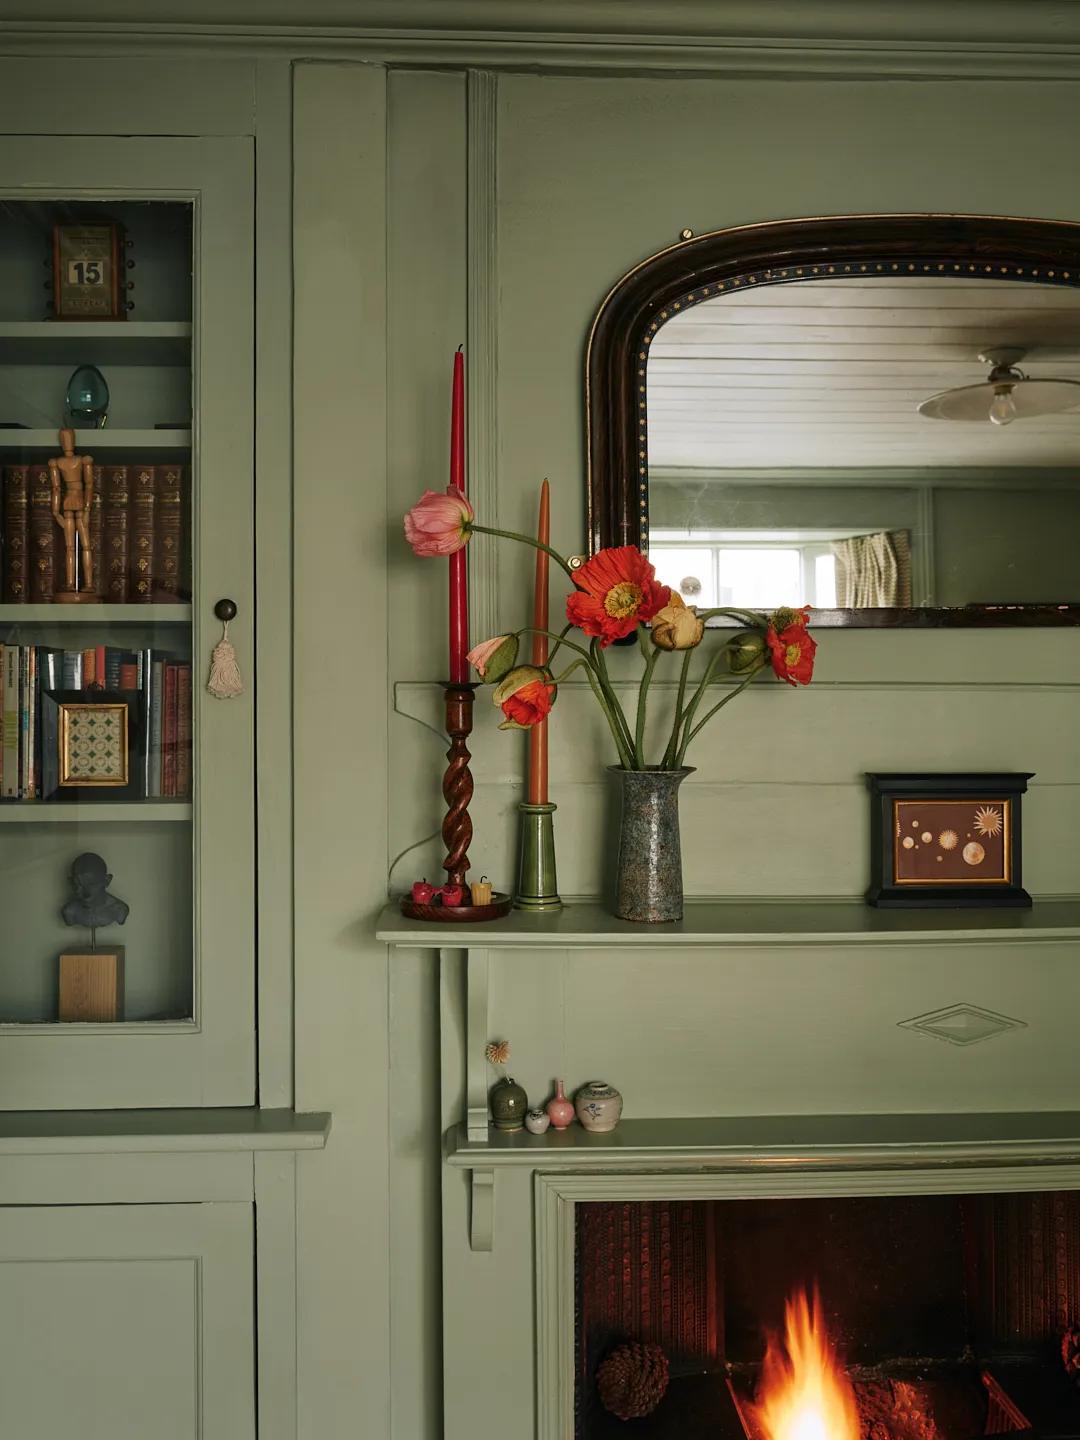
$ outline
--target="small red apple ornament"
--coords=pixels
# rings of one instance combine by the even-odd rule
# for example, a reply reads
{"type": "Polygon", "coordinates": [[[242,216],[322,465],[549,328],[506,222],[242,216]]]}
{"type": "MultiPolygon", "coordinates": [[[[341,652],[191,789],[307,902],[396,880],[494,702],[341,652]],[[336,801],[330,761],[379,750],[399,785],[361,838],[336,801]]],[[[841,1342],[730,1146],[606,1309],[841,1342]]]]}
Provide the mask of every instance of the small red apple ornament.
{"type": "Polygon", "coordinates": [[[435,887],[425,879],[416,882],[412,885],[411,896],[413,902],[417,904],[426,905],[432,904],[437,893],[435,887]]]}
{"type": "Polygon", "coordinates": [[[462,885],[448,885],[441,888],[440,893],[444,906],[456,907],[461,905],[464,893],[462,885]]]}

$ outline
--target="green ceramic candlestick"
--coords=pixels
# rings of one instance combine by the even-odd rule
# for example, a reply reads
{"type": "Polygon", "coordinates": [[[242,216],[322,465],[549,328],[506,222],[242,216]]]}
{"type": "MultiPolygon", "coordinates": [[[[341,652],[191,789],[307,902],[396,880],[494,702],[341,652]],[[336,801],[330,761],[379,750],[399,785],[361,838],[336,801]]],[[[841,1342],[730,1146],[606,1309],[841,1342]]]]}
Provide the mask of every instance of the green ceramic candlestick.
{"type": "Polygon", "coordinates": [[[519,876],[514,898],[514,908],[536,912],[553,911],[561,908],[562,903],[558,893],[553,825],[554,804],[521,802],[518,807],[520,816],[520,851],[519,876]]]}

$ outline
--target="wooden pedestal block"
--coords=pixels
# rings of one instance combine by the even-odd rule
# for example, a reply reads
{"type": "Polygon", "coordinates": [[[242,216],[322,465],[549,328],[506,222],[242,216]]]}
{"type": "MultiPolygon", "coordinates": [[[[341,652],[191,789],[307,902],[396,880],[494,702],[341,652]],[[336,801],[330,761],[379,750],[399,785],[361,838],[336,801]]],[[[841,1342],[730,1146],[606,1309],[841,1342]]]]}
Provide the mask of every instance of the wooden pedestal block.
{"type": "Polygon", "coordinates": [[[63,952],[59,960],[59,1021],[64,1022],[109,1022],[123,1020],[123,981],[125,946],[104,947],[92,953],[63,952]]]}

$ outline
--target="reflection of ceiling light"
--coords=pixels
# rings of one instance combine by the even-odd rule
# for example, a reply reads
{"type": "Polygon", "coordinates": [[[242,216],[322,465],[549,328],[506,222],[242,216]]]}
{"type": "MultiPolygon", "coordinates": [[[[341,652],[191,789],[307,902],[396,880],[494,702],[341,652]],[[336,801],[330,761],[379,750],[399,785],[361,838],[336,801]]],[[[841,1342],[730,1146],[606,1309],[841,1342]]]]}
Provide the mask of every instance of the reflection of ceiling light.
{"type": "Polygon", "coordinates": [[[1016,420],[1066,411],[1080,405],[1080,382],[1061,379],[1030,379],[1015,367],[1025,353],[1022,349],[1002,348],[981,353],[978,359],[992,367],[987,382],[942,391],[917,405],[918,413],[929,418],[958,421],[989,422],[998,426],[1005,426],[1016,420]]]}

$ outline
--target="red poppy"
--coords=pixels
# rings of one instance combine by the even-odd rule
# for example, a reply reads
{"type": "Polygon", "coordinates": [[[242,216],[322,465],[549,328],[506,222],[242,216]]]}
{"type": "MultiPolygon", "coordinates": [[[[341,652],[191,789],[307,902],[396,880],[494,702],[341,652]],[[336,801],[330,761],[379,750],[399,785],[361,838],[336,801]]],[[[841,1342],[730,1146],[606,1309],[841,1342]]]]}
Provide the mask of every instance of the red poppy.
{"type": "Polygon", "coordinates": [[[533,680],[510,695],[500,704],[509,726],[516,728],[530,728],[540,722],[552,709],[555,686],[542,680],[533,680]]]}
{"type": "Polygon", "coordinates": [[[793,686],[809,684],[813,674],[816,645],[807,628],[808,609],[795,611],[778,612],[766,631],[766,641],[769,648],[772,667],[776,676],[793,686]],[[781,618],[787,622],[778,632],[775,622],[781,618]]]}
{"type": "Polygon", "coordinates": [[[599,637],[603,647],[632,633],[639,622],[648,621],[670,601],[670,589],[656,581],[654,567],[636,546],[625,546],[602,549],[575,572],[573,578],[578,590],[566,599],[567,619],[588,635],[599,637]]]}

